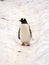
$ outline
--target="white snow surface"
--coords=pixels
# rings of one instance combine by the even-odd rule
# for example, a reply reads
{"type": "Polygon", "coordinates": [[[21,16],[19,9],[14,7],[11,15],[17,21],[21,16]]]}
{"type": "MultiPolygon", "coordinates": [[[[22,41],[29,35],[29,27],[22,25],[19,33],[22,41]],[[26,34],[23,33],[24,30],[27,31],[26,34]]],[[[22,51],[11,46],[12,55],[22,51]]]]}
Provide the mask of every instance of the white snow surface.
{"type": "Polygon", "coordinates": [[[0,65],[49,65],[49,0],[6,0],[2,2],[0,0],[0,65]],[[26,18],[29,24],[32,31],[32,36],[33,38],[30,43],[31,43],[31,46],[27,47],[28,46],[21,46],[21,42],[18,38],[18,30],[20,26],[20,24],[19,19],[22,17],[26,18]]]}

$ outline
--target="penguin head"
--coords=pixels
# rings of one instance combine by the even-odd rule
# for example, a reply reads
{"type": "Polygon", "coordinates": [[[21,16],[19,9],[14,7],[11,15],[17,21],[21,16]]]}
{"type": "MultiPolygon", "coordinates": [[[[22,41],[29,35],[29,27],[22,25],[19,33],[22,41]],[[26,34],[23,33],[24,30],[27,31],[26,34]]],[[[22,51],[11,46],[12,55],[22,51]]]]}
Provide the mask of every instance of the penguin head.
{"type": "Polygon", "coordinates": [[[25,18],[21,18],[19,21],[23,24],[27,24],[27,22],[25,18]]]}

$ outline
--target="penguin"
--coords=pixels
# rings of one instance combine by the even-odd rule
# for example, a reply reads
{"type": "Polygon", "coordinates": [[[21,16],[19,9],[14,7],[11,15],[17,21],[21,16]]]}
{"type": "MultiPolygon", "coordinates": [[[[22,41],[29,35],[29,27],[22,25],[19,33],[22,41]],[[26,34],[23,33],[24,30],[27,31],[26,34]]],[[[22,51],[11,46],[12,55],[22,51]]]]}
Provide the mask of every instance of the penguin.
{"type": "Polygon", "coordinates": [[[26,19],[25,18],[21,18],[19,21],[21,22],[20,27],[18,33],[18,38],[21,40],[22,44],[20,45],[24,46],[27,45],[25,46],[30,46],[30,41],[32,37],[32,33],[29,25],[26,19]]]}

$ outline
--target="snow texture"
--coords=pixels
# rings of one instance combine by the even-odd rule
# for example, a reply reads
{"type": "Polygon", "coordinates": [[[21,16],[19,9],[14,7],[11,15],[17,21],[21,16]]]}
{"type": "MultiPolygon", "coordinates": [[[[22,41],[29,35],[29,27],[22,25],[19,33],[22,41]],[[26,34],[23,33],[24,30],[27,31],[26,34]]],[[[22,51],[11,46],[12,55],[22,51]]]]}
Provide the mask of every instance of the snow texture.
{"type": "Polygon", "coordinates": [[[0,0],[0,65],[49,65],[49,0],[6,0],[2,1],[0,0]],[[31,43],[31,46],[27,47],[28,46],[21,46],[21,42],[18,38],[18,30],[20,26],[20,24],[19,19],[22,17],[26,18],[29,24],[32,31],[32,35],[33,37],[30,43],[31,43]]]}

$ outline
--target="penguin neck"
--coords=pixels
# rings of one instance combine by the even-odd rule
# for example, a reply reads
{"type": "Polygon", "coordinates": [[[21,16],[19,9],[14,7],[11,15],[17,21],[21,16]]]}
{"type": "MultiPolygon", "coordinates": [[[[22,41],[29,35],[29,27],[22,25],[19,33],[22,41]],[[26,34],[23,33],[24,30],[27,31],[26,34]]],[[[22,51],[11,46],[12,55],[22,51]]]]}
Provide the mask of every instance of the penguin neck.
{"type": "Polygon", "coordinates": [[[21,22],[21,24],[29,24],[26,22],[21,22]]]}

